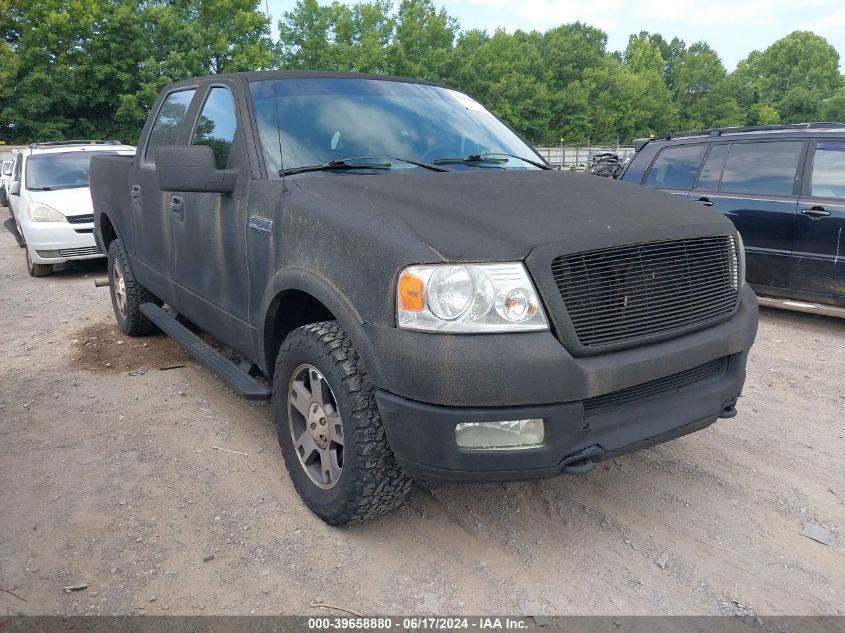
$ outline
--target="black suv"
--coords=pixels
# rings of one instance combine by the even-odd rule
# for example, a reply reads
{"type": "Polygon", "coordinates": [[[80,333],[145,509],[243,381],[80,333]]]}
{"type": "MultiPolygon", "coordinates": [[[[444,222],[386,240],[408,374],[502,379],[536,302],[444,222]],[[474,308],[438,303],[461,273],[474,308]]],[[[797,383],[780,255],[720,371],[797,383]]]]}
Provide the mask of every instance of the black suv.
{"type": "Polygon", "coordinates": [[[744,239],[747,255],[747,281],[762,295],[845,307],[845,142],[845,123],[808,123],[791,125],[727,128],[686,132],[655,140],[642,139],[634,144],[637,152],[621,176],[623,180],[661,189],[719,210],[732,220],[744,239]]]}

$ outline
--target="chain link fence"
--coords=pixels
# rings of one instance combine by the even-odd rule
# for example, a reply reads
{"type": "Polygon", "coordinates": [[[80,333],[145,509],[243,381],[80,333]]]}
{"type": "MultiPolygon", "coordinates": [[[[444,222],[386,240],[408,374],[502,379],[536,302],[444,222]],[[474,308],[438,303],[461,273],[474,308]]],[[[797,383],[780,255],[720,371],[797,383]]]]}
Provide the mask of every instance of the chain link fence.
{"type": "Polygon", "coordinates": [[[634,154],[634,148],[625,146],[559,146],[555,147],[536,147],[537,151],[551,166],[564,169],[585,170],[590,160],[594,155],[607,152],[617,154],[623,163],[634,154]]]}

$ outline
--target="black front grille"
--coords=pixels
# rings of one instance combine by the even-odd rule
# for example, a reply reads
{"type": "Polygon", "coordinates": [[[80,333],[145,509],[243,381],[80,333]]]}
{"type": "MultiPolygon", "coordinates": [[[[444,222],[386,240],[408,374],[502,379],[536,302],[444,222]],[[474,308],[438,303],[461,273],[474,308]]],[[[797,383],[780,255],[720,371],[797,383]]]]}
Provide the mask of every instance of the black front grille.
{"type": "Polygon", "coordinates": [[[94,220],[94,214],[84,214],[86,215],[67,216],[67,221],[72,224],[79,224],[92,223],[94,220]]]}
{"type": "Polygon", "coordinates": [[[729,358],[723,357],[694,368],[669,376],[599,396],[584,400],[585,415],[590,416],[609,411],[638,400],[650,397],[679,391],[719,379],[725,374],[729,358]]]}
{"type": "Polygon", "coordinates": [[[585,346],[599,346],[626,342],[687,328],[732,314],[737,302],[739,275],[737,245],[730,235],[654,242],[589,251],[558,257],[552,263],[552,273],[580,343],[585,346]]]}

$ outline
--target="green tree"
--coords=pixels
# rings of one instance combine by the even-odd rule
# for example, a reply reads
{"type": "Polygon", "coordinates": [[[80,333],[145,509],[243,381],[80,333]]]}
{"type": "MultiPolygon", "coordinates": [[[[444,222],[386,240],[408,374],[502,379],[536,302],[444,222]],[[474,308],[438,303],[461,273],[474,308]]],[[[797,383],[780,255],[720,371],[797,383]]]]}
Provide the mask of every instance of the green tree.
{"type": "Polygon", "coordinates": [[[459,29],[456,19],[448,15],[445,9],[437,10],[431,0],[401,0],[397,11],[395,32],[391,43],[386,50],[390,74],[440,81],[447,80],[453,45],[459,29]]]}
{"type": "Polygon", "coordinates": [[[824,121],[845,123],[845,87],[831,97],[822,102],[819,109],[820,119],[824,121]]]}
{"type": "Polygon", "coordinates": [[[675,102],[679,110],[681,129],[695,129],[741,125],[745,119],[745,114],[734,97],[730,93],[726,71],[718,55],[706,43],[698,42],[691,45],[674,64],[672,84],[675,102]]]}
{"type": "Polygon", "coordinates": [[[754,125],[774,125],[780,123],[780,116],[777,109],[766,103],[756,103],[749,108],[748,119],[749,124],[754,125]]]}
{"type": "Polygon", "coordinates": [[[175,0],[168,2],[137,0],[76,0],[70,4],[61,0],[8,0],[0,16],[0,30],[17,63],[2,66],[10,75],[11,94],[0,95],[0,128],[4,137],[17,142],[67,138],[116,137],[126,141],[136,141],[150,107],[162,87],[169,82],[202,74],[270,67],[275,61],[266,18],[257,8],[257,0],[175,0]]]}
{"type": "Polygon", "coordinates": [[[784,122],[796,122],[810,120],[817,117],[820,103],[834,94],[844,83],[839,71],[839,54],[824,38],[810,32],[796,31],[779,40],[763,51],[755,51],[739,64],[733,78],[734,90],[740,104],[745,107],[752,119],[751,106],[757,103],[767,103],[778,111],[780,120],[784,122]]]}

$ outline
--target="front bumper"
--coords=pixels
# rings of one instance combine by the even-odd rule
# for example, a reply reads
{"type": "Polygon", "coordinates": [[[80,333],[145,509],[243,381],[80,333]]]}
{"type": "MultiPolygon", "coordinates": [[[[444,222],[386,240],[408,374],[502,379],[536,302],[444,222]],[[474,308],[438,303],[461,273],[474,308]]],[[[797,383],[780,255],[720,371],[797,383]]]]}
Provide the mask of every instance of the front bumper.
{"type": "Polygon", "coordinates": [[[365,328],[382,361],[372,371],[385,431],[400,465],[421,478],[449,480],[497,480],[545,477],[561,473],[566,466],[589,459],[597,461],[652,445],[704,428],[729,411],[743,388],[747,354],[756,336],[758,311],[755,293],[747,286],[741,290],[738,310],[728,321],[672,339],[589,357],[572,357],[550,332],[475,336],[424,334],[366,324],[365,328]],[[501,421],[543,417],[547,436],[542,447],[511,450],[476,450],[457,447],[454,427],[461,422],[501,421]],[[672,389],[630,402],[617,408],[585,415],[584,401],[676,375],[724,357],[728,366],[719,378],[678,391],[672,389]]]}
{"type": "Polygon", "coordinates": [[[495,481],[549,477],[600,461],[667,441],[707,427],[721,417],[732,417],[734,404],[741,392],[745,377],[746,353],[740,353],[728,358],[725,372],[721,377],[681,391],[674,390],[644,398],[616,408],[585,416],[583,401],[537,406],[477,408],[447,407],[424,404],[379,391],[376,396],[387,436],[399,464],[412,475],[422,479],[450,481],[495,481]],[[488,422],[542,417],[545,427],[545,439],[542,446],[534,448],[480,450],[460,447],[455,442],[455,426],[462,422],[488,422]]]}
{"type": "Polygon", "coordinates": [[[63,263],[69,260],[90,259],[104,256],[96,245],[93,233],[93,223],[87,224],[71,224],[67,222],[33,222],[25,217],[19,220],[22,232],[33,262],[41,264],[54,264],[63,263]],[[38,254],[45,251],[57,251],[61,255],[57,257],[45,257],[38,254]]]}

